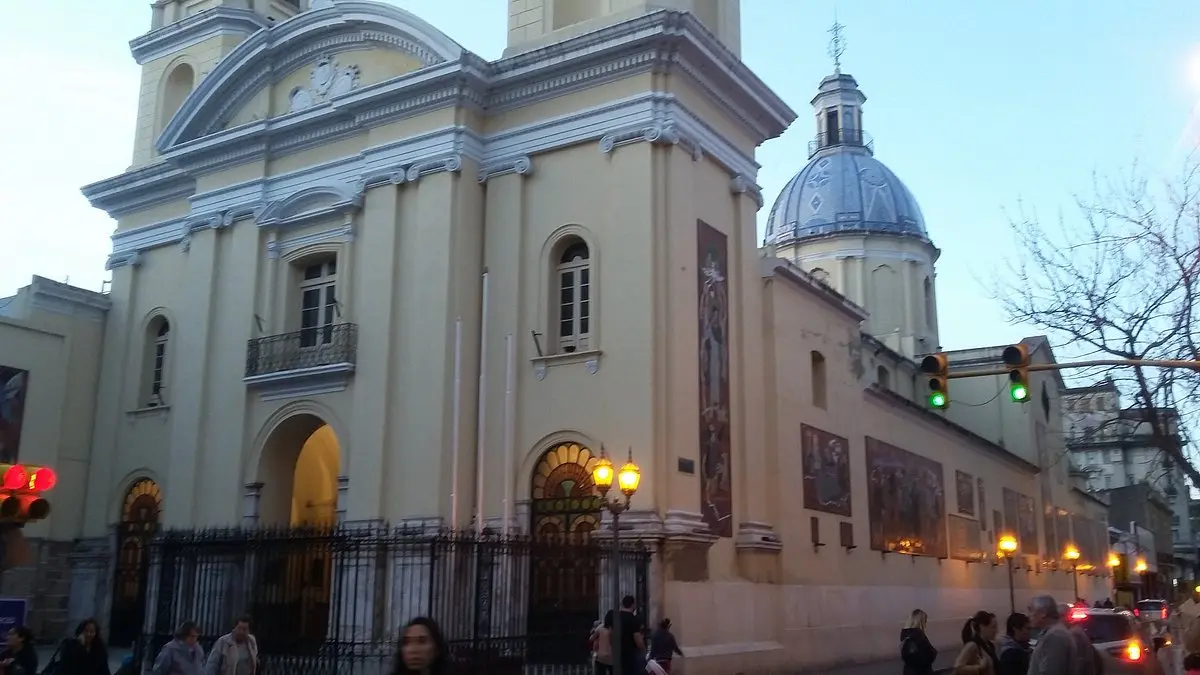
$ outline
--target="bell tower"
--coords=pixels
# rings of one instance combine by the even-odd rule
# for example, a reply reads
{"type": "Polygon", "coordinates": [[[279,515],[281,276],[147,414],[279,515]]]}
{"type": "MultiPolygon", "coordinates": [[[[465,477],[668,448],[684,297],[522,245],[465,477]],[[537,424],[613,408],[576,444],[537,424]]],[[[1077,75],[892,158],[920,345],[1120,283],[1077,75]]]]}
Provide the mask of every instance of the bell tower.
{"type": "Polygon", "coordinates": [[[151,5],[152,13],[150,31],[131,42],[131,53],[142,69],[132,165],[137,168],[155,160],[154,142],[200,80],[220,60],[248,36],[275,23],[288,19],[308,7],[311,0],[158,0],[151,5]]]}
{"type": "Polygon", "coordinates": [[[740,57],[740,0],[509,0],[509,20],[508,45],[504,53],[505,57],[539,48],[644,14],[664,9],[690,12],[732,52],[740,57]]]}

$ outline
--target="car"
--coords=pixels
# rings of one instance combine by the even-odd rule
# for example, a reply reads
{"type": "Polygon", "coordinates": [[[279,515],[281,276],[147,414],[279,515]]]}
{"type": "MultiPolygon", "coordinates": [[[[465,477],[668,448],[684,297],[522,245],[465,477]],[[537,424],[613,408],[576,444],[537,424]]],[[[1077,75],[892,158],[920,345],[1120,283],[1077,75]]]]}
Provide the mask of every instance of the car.
{"type": "Polygon", "coordinates": [[[1101,672],[1108,674],[1125,673],[1146,673],[1147,662],[1154,657],[1153,649],[1159,646],[1159,642],[1150,638],[1142,624],[1129,614],[1111,609],[1073,607],[1068,611],[1067,622],[1070,627],[1082,629],[1091,641],[1101,661],[1101,672]]]}
{"type": "Polygon", "coordinates": [[[1168,604],[1165,600],[1157,599],[1146,599],[1138,602],[1134,609],[1134,614],[1139,620],[1149,622],[1166,622],[1169,617],[1169,608],[1168,604]]]}

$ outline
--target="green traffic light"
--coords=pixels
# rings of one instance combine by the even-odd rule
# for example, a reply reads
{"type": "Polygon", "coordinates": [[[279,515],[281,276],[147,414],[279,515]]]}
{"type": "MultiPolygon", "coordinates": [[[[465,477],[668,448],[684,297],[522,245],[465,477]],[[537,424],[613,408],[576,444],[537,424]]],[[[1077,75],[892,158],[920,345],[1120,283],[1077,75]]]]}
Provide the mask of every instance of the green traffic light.
{"type": "Polygon", "coordinates": [[[928,401],[931,407],[940,409],[946,407],[947,401],[946,395],[941,392],[934,392],[929,395],[928,401]]]}
{"type": "Polygon", "coordinates": [[[1027,400],[1028,396],[1028,391],[1026,386],[1021,383],[1013,383],[1010,388],[1010,397],[1013,402],[1023,402],[1027,400]]]}

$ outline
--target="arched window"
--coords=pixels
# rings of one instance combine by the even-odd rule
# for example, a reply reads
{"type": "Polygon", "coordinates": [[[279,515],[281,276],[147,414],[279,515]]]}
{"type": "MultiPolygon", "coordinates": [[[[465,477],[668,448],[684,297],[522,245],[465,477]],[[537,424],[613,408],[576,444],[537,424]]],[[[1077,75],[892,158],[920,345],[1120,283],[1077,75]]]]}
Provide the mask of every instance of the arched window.
{"type": "Polygon", "coordinates": [[[558,327],[558,349],[562,354],[588,350],[591,325],[591,284],[590,253],[588,246],[582,239],[571,237],[566,240],[556,249],[560,252],[556,260],[554,279],[555,297],[555,317],[558,327]]]}
{"type": "Polygon", "coordinates": [[[811,352],[811,383],[813,406],[824,409],[827,407],[827,387],[826,358],[819,352],[815,350],[811,352]]]}
{"type": "Polygon", "coordinates": [[[886,389],[891,389],[890,380],[890,373],[885,366],[881,365],[876,368],[876,381],[879,386],[886,389]]]}
{"type": "Polygon", "coordinates": [[[923,284],[923,303],[925,315],[926,327],[932,329],[935,324],[935,310],[933,298],[932,285],[931,281],[929,277],[925,277],[923,284]]]}
{"type": "Polygon", "coordinates": [[[181,63],[173,68],[164,82],[162,96],[162,104],[158,122],[159,130],[165,128],[175,114],[180,108],[195,86],[195,71],[189,64],[181,63]]]}
{"type": "Polygon", "coordinates": [[[310,259],[300,264],[300,347],[309,347],[326,344],[333,341],[333,327],[338,321],[340,314],[337,291],[337,257],[330,256],[317,259],[310,259]]]}
{"type": "Polygon", "coordinates": [[[157,407],[165,405],[167,401],[167,386],[170,349],[170,324],[165,316],[160,315],[153,318],[147,326],[143,384],[139,403],[141,407],[157,407]]]}

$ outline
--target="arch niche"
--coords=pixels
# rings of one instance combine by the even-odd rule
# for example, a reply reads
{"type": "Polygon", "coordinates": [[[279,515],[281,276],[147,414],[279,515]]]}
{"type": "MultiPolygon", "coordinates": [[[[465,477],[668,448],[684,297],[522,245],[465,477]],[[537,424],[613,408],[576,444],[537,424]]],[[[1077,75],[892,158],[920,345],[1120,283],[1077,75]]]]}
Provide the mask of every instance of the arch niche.
{"type": "Polygon", "coordinates": [[[341,459],[340,443],[333,427],[315,413],[303,412],[288,416],[273,428],[264,443],[260,457],[257,475],[262,487],[259,505],[258,522],[260,526],[274,528],[329,528],[336,524],[337,493],[341,459]]]}
{"type": "Polygon", "coordinates": [[[149,544],[158,528],[162,510],[162,494],[157,482],[147,477],[134,479],[123,498],[118,526],[117,561],[114,578],[114,589],[110,620],[110,644],[120,647],[130,647],[138,636],[145,619],[147,580],[150,565],[149,544]]]}
{"type": "Polygon", "coordinates": [[[287,415],[271,429],[262,446],[257,469],[258,482],[261,486],[257,524],[266,531],[260,534],[261,561],[247,609],[253,615],[285,617],[269,628],[270,634],[320,642],[326,638],[330,623],[333,560],[328,537],[337,520],[338,479],[341,461],[341,450],[338,437],[332,426],[315,412],[304,410],[287,415]]]}
{"type": "MultiPolygon", "coordinates": [[[[546,451],[533,469],[531,485],[531,517],[530,530],[533,537],[530,570],[530,602],[528,636],[562,636],[564,629],[586,633],[595,617],[600,601],[598,581],[601,573],[599,550],[590,545],[591,533],[599,527],[601,519],[601,498],[593,483],[592,472],[598,458],[586,445],[576,442],[561,442],[546,451]]],[[[530,661],[535,663],[571,662],[560,659],[586,658],[586,644],[580,654],[578,645],[564,645],[560,639],[536,639],[530,638],[530,661]]]]}

